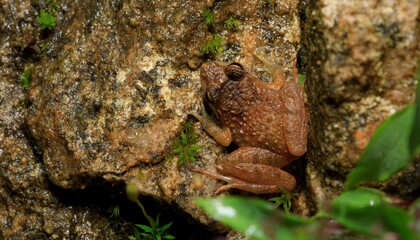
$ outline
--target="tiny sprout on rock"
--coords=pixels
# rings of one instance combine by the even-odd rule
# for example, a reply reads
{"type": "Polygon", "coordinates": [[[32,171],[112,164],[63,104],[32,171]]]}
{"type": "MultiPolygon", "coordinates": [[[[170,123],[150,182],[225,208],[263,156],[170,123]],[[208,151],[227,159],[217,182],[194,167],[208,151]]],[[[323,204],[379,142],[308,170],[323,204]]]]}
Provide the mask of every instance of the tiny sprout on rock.
{"type": "Polygon", "coordinates": [[[235,19],[231,17],[225,21],[224,24],[226,28],[230,30],[237,29],[240,23],[241,22],[237,19],[235,19]]]}
{"type": "Polygon", "coordinates": [[[203,14],[204,21],[206,25],[211,26],[215,21],[215,17],[213,13],[210,9],[209,10],[208,8],[204,10],[202,16],[203,14]]]}
{"type": "Polygon", "coordinates": [[[20,77],[21,82],[24,89],[24,90],[28,90],[31,82],[31,78],[32,70],[31,68],[27,68],[26,70],[25,68],[25,71],[20,77]]]}
{"type": "Polygon", "coordinates": [[[180,137],[176,141],[172,149],[172,153],[178,155],[178,160],[177,165],[180,166],[187,164],[189,164],[196,161],[195,154],[203,147],[195,145],[194,145],[198,140],[197,135],[193,128],[192,122],[188,121],[184,126],[181,132],[180,137]]]}
{"type": "Polygon", "coordinates": [[[289,213],[291,206],[291,199],[297,195],[292,193],[287,192],[282,189],[280,189],[280,191],[282,195],[278,197],[270,198],[269,201],[273,202],[275,207],[277,208],[281,205],[286,213],[289,214],[289,213]]]}
{"type": "Polygon", "coordinates": [[[211,55],[219,54],[224,51],[222,44],[223,38],[218,34],[214,34],[213,37],[213,39],[209,41],[205,44],[201,46],[201,51],[203,55],[208,54],[213,54],[211,55]]]}
{"type": "Polygon", "coordinates": [[[37,19],[38,23],[41,25],[41,29],[47,29],[52,30],[56,25],[56,17],[54,17],[52,13],[41,10],[40,16],[37,19]]]}
{"type": "Polygon", "coordinates": [[[167,224],[163,226],[159,226],[159,214],[155,220],[148,215],[143,205],[138,198],[140,193],[137,187],[134,183],[130,183],[126,185],[126,193],[129,200],[136,203],[140,208],[143,214],[147,219],[150,225],[150,226],[145,225],[141,224],[136,224],[134,230],[134,236],[129,237],[130,240],[143,240],[145,239],[150,240],[154,240],[169,239],[167,240],[175,239],[175,237],[169,234],[167,231],[172,224],[172,222],[167,224]],[[143,230],[143,232],[140,232],[139,229],[143,230]]]}

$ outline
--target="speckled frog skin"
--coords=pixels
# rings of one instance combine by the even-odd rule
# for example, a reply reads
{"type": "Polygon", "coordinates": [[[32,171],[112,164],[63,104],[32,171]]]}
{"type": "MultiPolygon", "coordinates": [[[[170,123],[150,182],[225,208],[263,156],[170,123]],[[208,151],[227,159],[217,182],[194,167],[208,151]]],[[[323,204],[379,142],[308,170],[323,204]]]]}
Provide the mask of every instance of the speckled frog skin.
{"type": "Polygon", "coordinates": [[[216,167],[219,172],[213,173],[200,168],[195,170],[211,177],[228,182],[228,184],[218,189],[216,193],[232,188],[236,188],[257,194],[278,192],[282,189],[289,192],[297,185],[294,177],[281,169],[306,152],[307,138],[307,112],[305,107],[302,88],[294,80],[286,80],[279,67],[273,73],[273,82],[267,83],[262,81],[246,70],[239,63],[209,62],[201,65],[201,82],[204,98],[217,119],[217,122],[203,111],[202,116],[196,116],[202,124],[205,130],[220,144],[227,146],[233,141],[239,148],[220,160],[216,167]]]}

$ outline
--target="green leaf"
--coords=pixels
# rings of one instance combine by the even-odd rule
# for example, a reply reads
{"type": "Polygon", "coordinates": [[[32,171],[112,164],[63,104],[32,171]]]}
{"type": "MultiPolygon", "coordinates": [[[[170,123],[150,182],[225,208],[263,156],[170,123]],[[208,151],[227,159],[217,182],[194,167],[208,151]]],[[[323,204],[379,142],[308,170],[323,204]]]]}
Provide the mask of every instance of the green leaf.
{"type": "Polygon", "coordinates": [[[146,232],[153,232],[153,229],[150,227],[145,225],[139,224],[134,225],[140,228],[146,232]]]}
{"type": "Polygon", "coordinates": [[[306,75],[302,74],[298,74],[298,83],[302,85],[303,85],[306,80],[306,75]]]}
{"type": "Polygon", "coordinates": [[[215,20],[215,17],[213,13],[210,9],[206,9],[204,10],[202,16],[203,14],[204,22],[207,24],[205,25],[209,25],[209,26],[213,24],[215,20]]]}
{"type": "Polygon", "coordinates": [[[184,132],[182,130],[181,135],[181,142],[183,145],[187,145],[188,143],[187,138],[184,132]]]}
{"type": "Polygon", "coordinates": [[[40,15],[37,19],[38,23],[42,24],[41,25],[41,29],[43,29],[48,28],[49,30],[53,29],[56,25],[56,17],[55,17],[50,13],[43,10],[42,9],[40,15]]]}
{"type": "Polygon", "coordinates": [[[179,155],[179,160],[181,161],[185,160],[185,154],[183,150],[179,155]]]}
{"type": "Polygon", "coordinates": [[[268,201],[270,201],[274,203],[275,208],[277,208],[281,205],[286,213],[289,213],[291,206],[291,199],[297,194],[290,193],[280,188],[281,196],[268,199],[268,201]]]}
{"type": "Polygon", "coordinates": [[[157,228],[159,228],[159,223],[160,225],[159,220],[159,216],[158,214],[156,220],[153,224],[152,222],[152,227],[156,229],[157,228]]]}
{"type": "Polygon", "coordinates": [[[420,153],[420,64],[418,67],[417,88],[415,110],[415,114],[414,121],[410,136],[410,151],[412,155],[413,156],[414,156],[420,153]]]}
{"type": "Polygon", "coordinates": [[[192,145],[191,147],[190,145],[190,150],[195,151],[202,149],[202,148],[203,147],[199,146],[192,145]]]}
{"type": "Polygon", "coordinates": [[[153,233],[140,233],[140,235],[146,237],[148,239],[154,239],[154,238],[152,234],[153,233]]]}
{"type": "Polygon", "coordinates": [[[140,240],[141,238],[140,232],[136,229],[138,228],[134,228],[134,236],[136,240],[140,240]]]}
{"type": "Polygon", "coordinates": [[[379,237],[391,232],[397,233],[400,237],[400,239],[415,239],[414,233],[408,228],[411,218],[409,214],[398,208],[390,206],[386,203],[383,193],[374,189],[362,188],[358,188],[353,190],[347,191],[335,199],[333,201],[333,210],[331,214],[339,223],[351,230],[361,233],[379,237]]]}
{"type": "Polygon", "coordinates": [[[352,190],[343,192],[341,195],[333,200],[333,204],[336,204],[341,206],[362,207],[371,206],[385,203],[386,202],[385,198],[384,193],[378,190],[370,188],[357,188],[352,190]]]}
{"type": "Polygon", "coordinates": [[[162,233],[163,232],[167,230],[172,224],[172,222],[171,222],[167,224],[162,227],[161,228],[162,233]]]}
{"type": "Polygon", "coordinates": [[[208,199],[197,199],[196,202],[206,213],[218,221],[219,221],[256,240],[275,239],[295,239],[304,235],[305,239],[314,239],[316,236],[305,231],[308,224],[306,220],[294,215],[287,215],[275,210],[273,205],[261,200],[255,199],[246,199],[238,197],[224,197],[226,198],[208,199]]]}
{"type": "Polygon", "coordinates": [[[175,239],[175,237],[171,235],[168,234],[168,235],[163,236],[163,239],[167,239],[172,240],[170,239],[175,239]]]}
{"type": "Polygon", "coordinates": [[[183,148],[179,147],[175,148],[172,150],[174,153],[181,153],[183,150],[183,148]]]}
{"type": "Polygon", "coordinates": [[[410,160],[411,156],[408,145],[408,141],[414,114],[414,105],[409,106],[396,113],[386,120],[379,126],[355,167],[350,173],[347,178],[346,184],[346,188],[350,188],[367,181],[382,181],[387,179],[391,176],[407,166],[410,160]]]}

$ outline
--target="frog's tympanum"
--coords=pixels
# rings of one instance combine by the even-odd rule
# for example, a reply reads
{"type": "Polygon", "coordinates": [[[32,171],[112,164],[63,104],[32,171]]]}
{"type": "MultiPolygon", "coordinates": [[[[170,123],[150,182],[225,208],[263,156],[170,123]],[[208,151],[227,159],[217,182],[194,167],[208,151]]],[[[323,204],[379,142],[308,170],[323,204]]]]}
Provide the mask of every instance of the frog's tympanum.
{"type": "Polygon", "coordinates": [[[215,119],[206,114],[204,109],[202,116],[196,116],[206,131],[220,144],[227,146],[234,142],[239,148],[220,160],[216,167],[218,172],[213,173],[200,168],[195,171],[220,180],[226,181],[228,184],[218,189],[216,193],[232,188],[239,189],[257,194],[264,193],[275,193],[281,190],[290,191],[295,187],[296,181],[294,177],[281,169],[306,152],[307,140],[307,112],[305,106],[302,88],[298,85],[296,75],[294,80],[286,80],[280,68],[273,72],[273,81],[269,83],[262,81],[248,71],[239,63],[209,62],[201,65],[201,82],[204,98],[214,115],[215,119]]]}

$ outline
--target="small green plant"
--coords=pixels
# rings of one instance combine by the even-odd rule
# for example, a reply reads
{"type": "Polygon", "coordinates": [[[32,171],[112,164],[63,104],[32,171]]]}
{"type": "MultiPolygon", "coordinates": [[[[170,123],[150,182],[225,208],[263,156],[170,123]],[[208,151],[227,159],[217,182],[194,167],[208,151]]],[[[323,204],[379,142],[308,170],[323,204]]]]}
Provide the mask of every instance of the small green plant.
{"type": "Polygon", "coordinates": [[[47,29],[52,30],[56,25],[56,18],[52,13],[42,10],[41,11],[40,15],[37,19],[38,23],[41,25],[41,29],[47,29]]]}
{"type": "Polygon", "coordinates": [[[108,226],[111,226],[113,228],[117,228],[121,226],[123,222],[123,221],[120,216],[120,209],[118,205],[112,207],[107,211],[111,214],[110,215],[108,226]]]}
{"type": "Polygon", "coordinates": [[[161,227],[159,227],[159,215],[158,215],[156,220],[150,219],[153,221],[151,222],[150,223],[150,227],[145,225],[139,224],[134,225],[138,227],[134,229],[134,237],[130,237],[130,240],[144,240],[142,239],[150,240],[171,239],[175,239],[175,237],[166,232],[170,227],[171,227],[172,223],[169,223],[161,227]],[[144,230],[141,232],[138,229],[144,230]]]}
{"type": "Polygon", "coordinates": [[[26,68],[24,72],[20,77],[21,82],[24,89],[24,90],[28,90],[30,85],[31,81],[32,68],[26,68]]]}
{"type": "Polygon", "coordinates": [[[139,174],[137,176],[138,179],[142,180],[145,176],[146,175],[142,172],[139,172],[139,174]]]}
{"type": "Polygon", "coordinates": [[[303,85],[306,80],[306,75],[302,74],[298,74],[298,83],[301,85],[303,85]]]}
{"type": "Polygon", "coordinates": [[[235,19],[231,17],[227,19],[224,23],[224,25],[227,29],[232,30],[237,29],[240,24],[240,21],[237,19],[235,19]]]}
{"type": "Polygon", "coordinates": [[[214,55],[223,52],[223,44],[222,46],[223,38],[218,34],[214,34],[213,37],[213,39],[209,41],[205,44],[201,46],[201,51],[203,55],[210,54],[214,55]]]}
{"type": "Polygon", "coordinates": [[[209,26],[210,26],[215,22],[215,18],[214,14],[211,10],[207,8],[207,9],[204,10],[202,14],[204,19],[205,24],[209,26]]]}
{"type": "Polygon", "coordinates": [[[180,135],[180,138],[176,140],[176,141],[172,150],[172,153],[177,154],[178,158],[177,165],[180,166],[187,164],[189,164],[196,161],[196,158],[194,157],[198,150],[202,149],[202,147],[200,146],[194,145],[198,140],[197,135],[193,128],[192,122],[190,121],[186,121],[188,122],[184,125],[180,135]]]}
{"type": "Polygon", "coordinates": [[[147,219],[150,225],[150,226],[145,225],[141,224],[136,224],[134,230],[134,236],[129,236],[129,240],[144,240],[144,239],[148,240],[175,239],[175,237],[169,234],[167,231],[171,226],[173,222],[163,225],[165,226],[160,226],[159,218],[159,214],[155,220],[150,217],[145,210],[144,206],[142,204],[138,199],[140,193],[135,184],[131,183],[126,185],[126,193],[129,200],[136,203],[141,209],[143,214],[147,219]],[[140,232],[139,229],[143,230],[143,232],[140,232]]]}
{"type": "Polygon", "coordinates": [[[282,189],[280,191],[282,195],[278,197],[271,198],[268,200],[274,203],[274,207],[277,208],[281,205],[286,213],[289,214],[291,206],[291,202],[292,198],[297,194],[289,193],[287,192],[282,189]]]}

